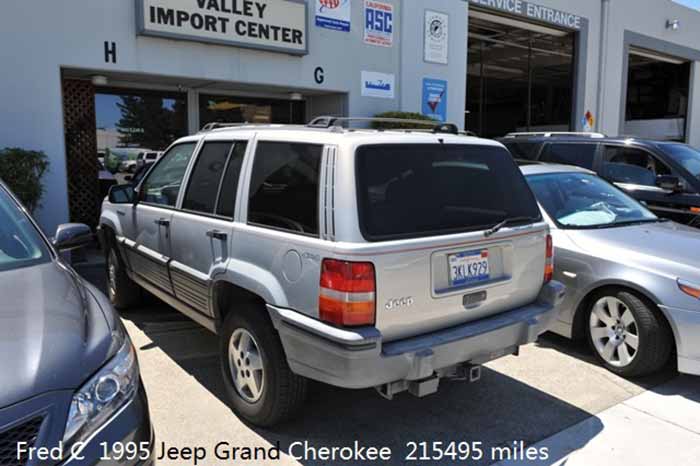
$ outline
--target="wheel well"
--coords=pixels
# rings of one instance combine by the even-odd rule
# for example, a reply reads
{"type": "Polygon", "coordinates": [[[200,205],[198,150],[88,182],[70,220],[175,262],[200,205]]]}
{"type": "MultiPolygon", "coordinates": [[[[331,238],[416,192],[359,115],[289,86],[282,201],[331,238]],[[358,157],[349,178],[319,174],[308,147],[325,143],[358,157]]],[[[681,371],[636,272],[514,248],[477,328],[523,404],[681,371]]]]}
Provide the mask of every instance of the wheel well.
{"type": "Polygon", "coordinates": [[[243,288],[229,282],[221,281],[214,284],[213,293],[214,312],[217,328],[222,325],[229,313],[234,312],[235,308],[250,307],[255,307],[262,310],[269,319],[265,305],[265,300],[258,295],[243,288]]]}
{"type": "MultiPolygon", "coordinates": [[[[663,323],[672,337],[674,335],[669,322],[654,300],[646,294],[629,286],[612,284],[601,286],[590,291],[581,301],[575,313],[572,329],[572,339],[577,340],[582,340],[586,338],[586,312],[592,303],[593,298],[604,291],[609,290],[624,291],[633,294],[650,306],[653,312],[660,316],[663,323]]],[[[674,346],[675,350],[675,338],[672,338],[674,346]]]]}

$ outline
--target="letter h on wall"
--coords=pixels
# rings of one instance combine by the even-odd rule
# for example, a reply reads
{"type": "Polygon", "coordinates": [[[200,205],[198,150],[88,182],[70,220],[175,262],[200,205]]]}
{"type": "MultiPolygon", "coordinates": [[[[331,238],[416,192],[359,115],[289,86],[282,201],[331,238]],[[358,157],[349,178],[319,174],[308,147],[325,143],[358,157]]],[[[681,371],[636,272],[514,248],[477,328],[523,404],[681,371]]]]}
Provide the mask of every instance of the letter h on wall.
{"type": "Polygon", "coordinates": [[[110,63],[116,64],[117,60],[117,50],[116,43],[112,42],[104,41],[104,58],[106,63],[110,63]]]}

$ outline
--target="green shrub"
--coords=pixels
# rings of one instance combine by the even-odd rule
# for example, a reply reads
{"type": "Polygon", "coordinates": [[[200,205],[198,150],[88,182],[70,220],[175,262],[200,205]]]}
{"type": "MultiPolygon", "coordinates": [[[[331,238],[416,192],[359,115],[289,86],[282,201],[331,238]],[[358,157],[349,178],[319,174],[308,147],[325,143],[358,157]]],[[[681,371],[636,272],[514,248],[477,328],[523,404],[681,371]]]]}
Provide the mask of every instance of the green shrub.
{"type": "MultiPolygon", "coordinates": [[[[409,112],[391,111],[390,112],[386,112],[375,115],[378,118],[393,118],[413,120],[432,121],[437,121],[420,113],[409,112]]],[[[406,123],[372,122],[372,128],[377,129],[416,129],[416,124],[406,123]]],[[[428,129],[431,127],[427,125],[423,128],[428,129]]]]}
{"type": "Polygon", "coordinates": [[[44,189],[41,179],[49,166],[49,160],[44,152],[26,150],[19,148],[5,148],[0,151],[0,179],[4,182],[29,210],[33,212],[40,204],[44,189]]]}

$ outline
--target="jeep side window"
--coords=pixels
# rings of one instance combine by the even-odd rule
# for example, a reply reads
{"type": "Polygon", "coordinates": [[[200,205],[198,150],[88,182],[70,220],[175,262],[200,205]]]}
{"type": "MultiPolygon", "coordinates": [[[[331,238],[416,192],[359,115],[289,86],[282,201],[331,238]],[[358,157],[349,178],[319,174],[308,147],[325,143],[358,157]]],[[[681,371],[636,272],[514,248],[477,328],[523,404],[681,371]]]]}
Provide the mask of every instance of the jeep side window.
{"type": "Polygon", "coordinates": [[[304,234],[318,236],[319,232],[318,210],[320,166],[323,146],[303,143],[267,142],[259,142],[257,148],[250,182],[248,222],[252,224],[304,234]]]}
{"type": "Polygon", "coordinates": [[[578,166],[583,168],[592,169],[597,148],[597,144],[575,143],[552,143],[546,145],[543,153],[541,157],[541,161],[551,163],[557,163],[578,166]]]}
{"type": "Polygon", "coordinates": [[[191,157],[196,146],[195,142],[176,145],[165,154],[161,160],[150,172],[148,176],[141,185],[140,191],[141,201],[147,203],[165,206],[174,207],[177,199],[184,175],[191,157]]]}
{"type": "Polygon", "coordinates": [[[213,214],[225,165],[232,147],[232,141],[216,141],[214,142],[205,142],[197,158],[189,181],[182,208],[186,210],[208,214],[213,214]]]}
{"type": "Polygon", "coordinates": [[[230,218],[234,218],[234,209],[236,201],[236,197],[243,160],[247,146],[247,141],[235,142],[233,150],[230,156],[222,184],[219,200],[216,213],[221,216],[230,218]]]}
{"type": "Polygon", "coordinates": [[[646,151],[631,147],[615,146],[605,146],[603,162],[603,176],[608,179],[614,182],[624,183],[648,186],[656,186],[656,177],[660,175],[670,175],[671,171],[665,164],[646,151]]]}

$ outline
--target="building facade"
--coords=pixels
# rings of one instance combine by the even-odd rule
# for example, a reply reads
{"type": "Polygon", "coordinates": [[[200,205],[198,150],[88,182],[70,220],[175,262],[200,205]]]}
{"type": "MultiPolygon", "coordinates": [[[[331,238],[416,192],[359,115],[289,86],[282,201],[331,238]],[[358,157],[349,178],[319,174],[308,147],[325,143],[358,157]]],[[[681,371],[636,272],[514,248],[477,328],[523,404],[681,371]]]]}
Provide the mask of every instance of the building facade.
{"type": "Polygon", "coordinates": [[[216,121],[302,123],[318,115],[370,116],[387,111],[417,112],[450,121],[488,138],[514,131],[583,130],[681,140],[700,146],[700,96],[700,13],[667,0],[124,0],[70,0],[51,2],[3,1],[0,17],[2,72],[1,76],[0,147],[19,147],[47,152],[52,165],[44,180],[47,192],[37,216],[47,231],[68,220],[90,221],[99,209],[96,159],[101,155],[113,171],[121,160],[142,150],[163,150],[173,138],[198,131],[204,124],[216,121]]]}

